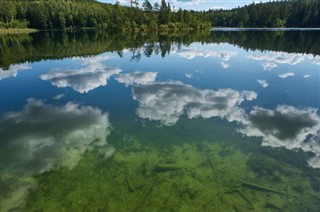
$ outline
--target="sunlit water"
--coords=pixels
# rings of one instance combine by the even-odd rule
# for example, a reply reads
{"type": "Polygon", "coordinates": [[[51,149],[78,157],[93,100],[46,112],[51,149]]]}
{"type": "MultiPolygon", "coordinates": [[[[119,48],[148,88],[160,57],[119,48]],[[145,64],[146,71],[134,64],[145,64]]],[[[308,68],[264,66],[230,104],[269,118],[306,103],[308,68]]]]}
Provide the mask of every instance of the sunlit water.
{"type": "Polygon", "coordinates": [[[212,32],[207,34],[183,35],[107,35],[90,31],[82,33],[42,33],[26,35],[0,37],[1,95],[1,211],[202,211],[320,211],[320,66],[319,31],[306,32],[292,31],[257,32],[253,31],[212,32]]]}

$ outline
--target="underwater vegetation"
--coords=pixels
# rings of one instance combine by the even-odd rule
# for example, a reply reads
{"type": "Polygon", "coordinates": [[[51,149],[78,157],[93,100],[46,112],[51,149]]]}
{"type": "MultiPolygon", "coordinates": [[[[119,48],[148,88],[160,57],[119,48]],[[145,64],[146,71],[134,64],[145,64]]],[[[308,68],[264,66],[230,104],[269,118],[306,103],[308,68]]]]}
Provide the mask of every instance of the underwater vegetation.
{"type": "Polygon", "coordinates": [[[222,145],[214,140],[197,140],[160,146],[144,142],[139,137],[115,132],[117,139],[116,150],[111,158],[105,159],[100,153],[98,148],[86,152],[78,163],[72,170],[62,167],[56,170],[36,176],[38,188],[30,193],[24,211],[31,211],[318,211],[320,206],[320,180],[319,175],[309,174],[313,169],[309,168],[302,170],[290,164],[264,154],[247,153],[232,145],[222,145]]]}

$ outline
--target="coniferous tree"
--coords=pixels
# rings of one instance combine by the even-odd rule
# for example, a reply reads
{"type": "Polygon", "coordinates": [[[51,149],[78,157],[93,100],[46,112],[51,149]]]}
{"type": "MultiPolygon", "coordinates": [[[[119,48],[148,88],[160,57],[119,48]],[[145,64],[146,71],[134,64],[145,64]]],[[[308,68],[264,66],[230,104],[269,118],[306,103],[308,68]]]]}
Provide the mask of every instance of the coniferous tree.
{"type": "Polygon", "coordinates": [[[152,12],[153,8],[151,2],[150,4],[149,0],[145,0],[145,1],[142,5],[145,12],[152,12]]]}

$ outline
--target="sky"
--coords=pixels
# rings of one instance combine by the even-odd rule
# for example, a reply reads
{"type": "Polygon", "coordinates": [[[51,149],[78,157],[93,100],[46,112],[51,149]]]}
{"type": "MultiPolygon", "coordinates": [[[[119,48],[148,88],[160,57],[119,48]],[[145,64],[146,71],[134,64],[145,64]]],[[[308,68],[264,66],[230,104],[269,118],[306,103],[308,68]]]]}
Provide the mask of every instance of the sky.
{"type": "MultiPolygon", "coordinates": [[[[242,6],[250,4],[254,2],[256,3],[263,2],[267,2],[271,0],[217,0],[166,0],[166,2],[168,2],[176,9],[183,8],[181,9],[194,10],[199,10],[220,9],[228,9],[235,8],[239,6],[241,7],[242,6]]],[[[129,5],[129,0],[117,0],[119,1],[121,5],[129,5]]],[[[116,0],[99,0],[97,1],[109,3],[115,4],[116,0]]],[[[148,0],[153,4],[156,2],[160,3],[162,1],[160,0],[148,0]]],[[[140,6],[141,6],[144,1],[145,0],[139,0],[140,6]]]]}

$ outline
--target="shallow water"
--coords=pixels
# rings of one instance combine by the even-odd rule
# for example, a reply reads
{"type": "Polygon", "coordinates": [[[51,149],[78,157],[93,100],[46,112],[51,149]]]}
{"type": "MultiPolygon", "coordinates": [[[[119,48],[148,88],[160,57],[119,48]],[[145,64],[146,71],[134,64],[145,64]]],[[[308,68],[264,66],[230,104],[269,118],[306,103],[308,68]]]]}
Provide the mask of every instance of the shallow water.
{"type": "Polygon", "coordinates": [[[0,37],[1,97],[1,211],[245,211],[320,211],[320,205],[320,42],[320,31],[233,31],[186,34],[129,34],[110,35],[96,31],[41,33],[0,37]]]}

